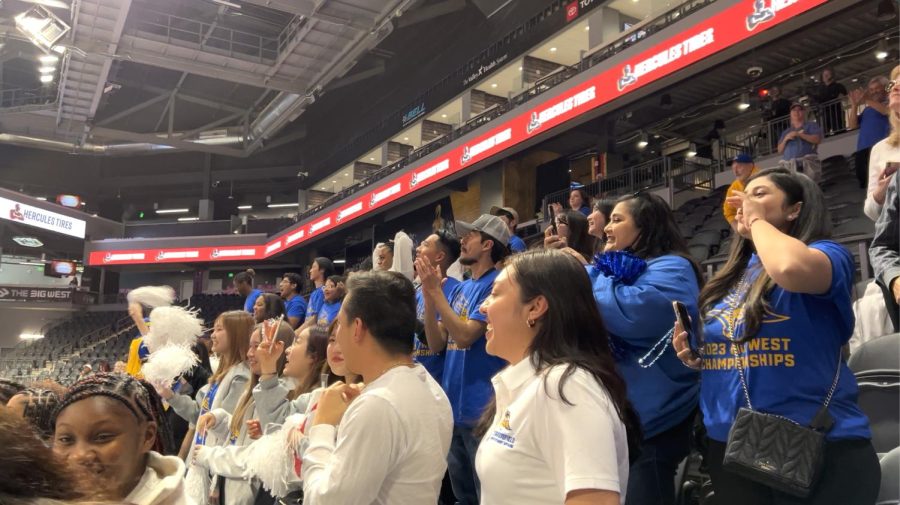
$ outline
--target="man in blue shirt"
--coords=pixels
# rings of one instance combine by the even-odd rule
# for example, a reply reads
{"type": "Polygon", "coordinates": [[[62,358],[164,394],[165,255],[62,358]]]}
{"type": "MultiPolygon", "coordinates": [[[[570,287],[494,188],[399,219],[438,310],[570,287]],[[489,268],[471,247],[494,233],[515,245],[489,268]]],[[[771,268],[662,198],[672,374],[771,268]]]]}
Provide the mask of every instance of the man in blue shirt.
{"type": "Polygon", "coordinates": [[[866,89],[859,88],[850,92],[851,112],[849,122],[850,129],[859,128],[859,132],[857,140],[857,150],[854,155],[855,159],[855,169],[861,190],[868,187],[868,179],[869,156],[872,146],[887,137],[890,132],[889,112],[886,87],[890,81],[885,77],[879,76],[870,80],[866,89]],[[865,106],[863,112],[857,116],[856,112],[861,105],[865,106]]]}
{"type": "Polygon", "coordinates": [[[516,235],[516,230],[518,223],[518,214],[516,210],[511,207],[501,207],[493,206],[490,210],[490,214],[498,217],[506,223],[510,234],[509,247],[511,253],[515,253],[524,252],[527,248],[525,243],[520,237],[516,235]]]}
{"type": "Polygon", "coordinates": [[[793,103],[790,110],[790,125],[782,134],[777,147],[778,152],[783,155],[783,161],[797,161],[798,169],[802,167],[802,157],[816,154],[818,145],[822,140],[821,128],[815,123],[806,121],[806,107],[800,103],[793,103]]]}
{"type": "Polygon", "coordinates": [[[454,416],[454,428],[448,460],[448,469],[457,504],[475,505],[479,503],[479,486],[475,470],[475,459],[478,441],[472,434],[472,430],[493,393],[490,379],[506,362],[487,354],[485,348],[486,318],[478,309],[490,293],[497,274],[495,265],[508,256],[509,228],[499,217],[485,214],[481,216],[473,223],[457,222],[456,227],[461,242],[460,263],[471,269],[471,278],[459,284],[447,297],[441,289],[441,269],[426,257],[417,257],[416,266],[425,300],[424,325],[429,348],[436,351],[446,349],[442,386],[450,401],[454,416]]]}
{"type": "MultiPolygon", "coordinates": [[[[442,281],[442,293],[449,300],[453,291],[460,282],[455,278],[447,277],[447,271],[460,255],[460,240],[442,229],[437,232],[425,238],[416,249],[416,258],[427,258],[431,264],[439,267],[442,281]]],[[[429,349],[424,329],[425,302],[421,284],[416,290],[417,328],[414,343],[413,359],[421,363],[437,382],[441,384],[444,365],[444,352],[429,349]]]]}
{"type": "Polygon", "coordinates": [[[320,311],[324,303],[324,284],[329,277],[335,274],[333,262],[329,258],[321,257],[316,257],[309,269],[309,280],[315,285],[315,289],[310,295],[305,319],[299,330],[315,325],[320,311]]]}
{"type": "Polygon", "coordinates": [[[261,290],[253,288],[255,272],[251,268],[235,275],[233,282],[235,289],[241,297],[245,297],[244,310],[252,314],[256,299],[262,294],[261,290]]]}
{"type": "Polygon", "coordinates": [[[285,316],[292,328],[296,329],[305,319],[307,308],[307,303],[305,298],[299,294],[303,285],[303,278],[297,273],[290,272],[284,274],[279,285],[280,290],[280,294],[285,303],[285,316]]]}

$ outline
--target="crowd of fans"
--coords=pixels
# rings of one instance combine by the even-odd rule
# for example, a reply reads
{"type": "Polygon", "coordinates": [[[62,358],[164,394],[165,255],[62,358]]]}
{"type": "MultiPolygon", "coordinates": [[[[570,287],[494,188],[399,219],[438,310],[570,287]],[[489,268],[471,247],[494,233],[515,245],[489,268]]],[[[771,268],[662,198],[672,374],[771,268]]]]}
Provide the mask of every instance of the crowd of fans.
{"type": "MultiPolygon", "coordinates": [[[[567,207],[555,206],[542,240],[528,249],[516,232],[520,214],[511,207],[495,207],[470,223],[457,221],[454,233],[435,228],[416,245],[404,231],[373,249],[371,270],[338,275],[332,259],[316,257],[305,274],[286,272],[274,294],[255,289],[252,269],[235,275],[234,287],[245,299],[244,310],[223,312],[193,347],[197,359],[187,373],[151,384],[144,380],[148,308],[134,301],[128,310],[142,336],[134,341],[128,363],[111,372],[90,370],[69,390],[51,383],[26,386],[0,381],[0,438],[7,449],[0,466],[18,476],[0,483],[0,504],[36,499],[151,504],[430,504],[675,504],[677,467],[692,450],[700,450],[719,504],[874,504],[880,490],[880,467],[867,417],[857,403],[857,381],[844,360],[854,323],[852,295],[857,273],[852,255],[833,239],[815,155],[823,134],[801,103],[786,103],[773,91],[774,106],[791,115],[778,143],[784,166],[760,170],[749,153],[738,154],[722,211],[734,234],[725,264],[708,279],[691,256],[668,202],[644,191],[614,200],[592,199],[582,187],[572,188],[567,207]],[[792,457],[788,469],[770,447],[773,442],[798,448],[807,458],[792,457]],[[747,422],[767,429],[765,438],[744,428],[747,422]],[[821,441],[809,445],[797,428],[821,441]],[[757,470],[741,466],[748,453],[757,470]]],[[[861,128],[856,158],[860,184],[867,185],[866,214],[877,222],[870,254],[881,296],[877,311],[890,316],[896,332],[900,277],[900,105],[899,66],[887,80],[877,78],[849,94],[853,107],[865,107],[847,126],[861,128]]],[[[848,95],[825,71],[825,92],[848,95]]]]}

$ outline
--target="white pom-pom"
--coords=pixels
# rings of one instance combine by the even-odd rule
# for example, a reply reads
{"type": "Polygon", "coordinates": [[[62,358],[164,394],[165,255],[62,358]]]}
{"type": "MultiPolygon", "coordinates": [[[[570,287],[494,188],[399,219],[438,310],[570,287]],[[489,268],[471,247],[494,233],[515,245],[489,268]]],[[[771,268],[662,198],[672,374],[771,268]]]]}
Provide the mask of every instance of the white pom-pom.
{"type": "Polygon", "coordinates": [[[191,464],[189,468],[184,483],[184,487],[185,493],[188,497],[191,503],[198,505],[205,505],[209,503],[209,494],[211,482],[209,476],[208,471],[196,465],[191,464]]]}
{"type": "Polygon", "coordinates": [[[172,344],[167,344],[151,353],[147,361],[141,369],[145,379],[152,384],[169,386],[173,380],[193,368],[200,360],[190,348],[172,344]]]}
{"type": "Polygon", "coordinates": [[[148,334],[144,336],[143,342],[151,353],[167,344],[172,344],[184,347],[189,347],[196,343],[197,337],[203,333],[203,322],[196,317],[196,313],[179,306],[169,306],[154,308],[150,315],[150,329],[148,334]]]}
{"type": "Polygon", "coordinates": [[[265,435],[249,446],[246,463],[248,476],[256,477],[262,484],[264,488],[276,497],[284,497],[291,491],[290,482],[299,480],[299,477],[293,476],[294,468],[294,451],[289,442],[290,435],[304,420],[305,416],[301,414],[295,414],[287,418],[279,431],[265,435]]]}
{"type": "Polygon", "coordinates": [[[143,286],[130,291],[127,295],[127,301],[130,303],[138,303],[153,308],[171,305],[175,299],[175,292],[173,288],[169,286],[143,286]]]}

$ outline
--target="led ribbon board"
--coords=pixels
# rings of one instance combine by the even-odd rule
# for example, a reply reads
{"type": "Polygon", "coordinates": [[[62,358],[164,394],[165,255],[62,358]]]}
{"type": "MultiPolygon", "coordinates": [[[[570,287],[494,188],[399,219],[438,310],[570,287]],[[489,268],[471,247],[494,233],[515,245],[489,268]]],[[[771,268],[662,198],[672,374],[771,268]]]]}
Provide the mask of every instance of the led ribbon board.
{"type": "MultiPolygon", "coordinates": [[[[826,2],[826,0],[747,0],[734,5],[697,23],[693,26],[608,69],[561,95],[541,101],[535,100],[535,105],[504,121],[498,121],[496,126],[483,134],[451,149],[439,157],[416,165],[405,173],[389,179],[335,209],[318,215],[273,237],[266,243],[254,248],[257,254],[242,257],[214,256],[204,248],[197,249],[198,255],[174,260],[163,255],[171,250],[97,251],[90,253],[89,265],[155,263],[168,261],[181,262],[263,259],[297,246],[335,228],[352,222],[388,204],[434,184],[475,164],[496,155],[525,141],[651,83],[659,80],[826,2]]],[[[179,249],[170,252],[183,252],[179,249]]]]}

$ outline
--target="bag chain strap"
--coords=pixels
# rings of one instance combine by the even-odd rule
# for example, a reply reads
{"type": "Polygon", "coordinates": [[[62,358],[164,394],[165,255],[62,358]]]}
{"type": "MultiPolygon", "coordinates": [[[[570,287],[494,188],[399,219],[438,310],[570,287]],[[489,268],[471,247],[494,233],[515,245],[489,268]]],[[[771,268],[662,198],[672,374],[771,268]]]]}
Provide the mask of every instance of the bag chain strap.
{"type": "MultiPolygon", "coordinates": [[[[753,410],[744,373],[744,368],[738,353],[745,353],[740,349],[740,345],[737,338],[729,337],[723,334],[731,343],[732,352],[735,357],[736,363],[743,392],[746,403],[749,410],[753,410]]],[[[839,380],[841,368],[842,356],[839,350],[837,368],[833,381],[820,410],[827,409],[836,390],[839,380]]],[[[749,290],[746,281],[747,272],[746,269],[737,286],[739,292],[743,291],[741,301],[745,300],[749,290]]],[[[767,414],[789,421],[796,425],[800,424],[786,417],[774,414],[767,414]]]]}

